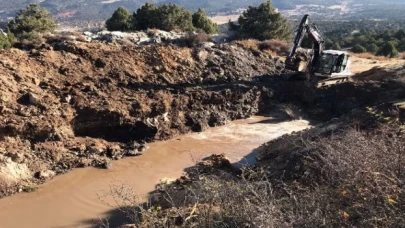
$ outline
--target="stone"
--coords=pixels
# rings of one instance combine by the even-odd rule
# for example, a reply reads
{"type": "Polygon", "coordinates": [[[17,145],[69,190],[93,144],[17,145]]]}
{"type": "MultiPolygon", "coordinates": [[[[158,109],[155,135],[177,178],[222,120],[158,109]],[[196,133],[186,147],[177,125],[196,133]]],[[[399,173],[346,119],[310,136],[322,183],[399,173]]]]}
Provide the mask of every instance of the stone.
{"type": "Polygon", "coordinates": [[[122,151],[121,147],[118,145],[109,145],[107,148],[107,156],[111,158],[119,157],[121,155],[122,151]]]}
{"type": "Polygon", "coordinates": [[[95,66],[98,68],[104,68],[106,66],[106,62],[103,60],[99,58],[95,61],[95,66]]]}
{"type": "Polygon", "coordinates": [[[149,149],[149,146],[147,146],[143,144],[139,146],[138,151],[139,152],[143,152],[149,149]]]}
{"type": "Polygon", "coordinates": [[[10,157],[12,161],[18,163],[22,163],[24,159],[24,154],[14,152],[10,152],[6,154],[5,155],[5,156],[10,157]]]}
{"type": "Polygon", "coordinates": [[[107,169],[111,168],[112,164],[112,161],[108,159],[107,159],[103,161],[102,162],[100,166],[102,168],[107,169]]]}
{"type": "Polygon", "coordinates": [[[127,145],[127,148],[132,150],[136,150],[142,145],[138,143],[135,141],[131,141],[133,142],[129,142],[127,145]]]}
{"type": "Polygon", "coordinates": [[[66,95],[64,95],[61,100],[63,103],[70,103],[70,102],[72,98],[72,96],[68,94],[66,95]]]}
{"type": "Polygon", "coordinates": [[[37,106],[37,105],[41,105],[41,100],[39,96],[34,94],[30,92],[28,93],[27,94],[28,99],[29,103],[29,104],[37,106]]]}
{"type": "Polygon", "coordinates": [[[136,149],[131,149],[133,150],[130,149],[126,151],[125,155],[128,156],[138,156],[142,154],[136,149]]]}
{"type": "Polygon", "coordinates": [[[101,154],[105,151],[105,147],[104,149],[101,145],[97,146],[95,145],[93,146],[88,146],[87,149],[88,153],[93,154],[101,154]]]}
{"type": "Polygon", "coordinates": [[[54,171],[50,170],[42,170],[44,171],[40,171],[36,173],[35,172],[35,177],[39,179],[47,180],[50,179],[56,175],[56,173],[54,171]]]}

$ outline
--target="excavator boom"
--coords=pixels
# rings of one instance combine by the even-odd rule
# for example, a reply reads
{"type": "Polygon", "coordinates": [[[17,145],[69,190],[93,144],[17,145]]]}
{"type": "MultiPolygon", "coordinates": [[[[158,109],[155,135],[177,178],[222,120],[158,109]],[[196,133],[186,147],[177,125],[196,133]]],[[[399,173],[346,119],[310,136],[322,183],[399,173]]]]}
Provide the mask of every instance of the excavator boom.
{"type": "Polygon", "coordinates": [[[311,64],[309,66],[312,72],[315,68],[317,62],[318,62],[324,48],[323,46],[324,42],[323,38],[320,34],[317,28],[311,21],[309,15],[305,15],[302,20],[298,28],[298,30],[294,40],[293,45],[289,54],[286,61],[286,69],[295,71],[299,71],[300,61],[301,63],[302,59],[298,58],[296,54],[297,54],[297,50],[301,45],[302,41],[306,34],[308,34],[308,38],[312,40],[313,46],[313,55],[311,60],[311,64]]]}

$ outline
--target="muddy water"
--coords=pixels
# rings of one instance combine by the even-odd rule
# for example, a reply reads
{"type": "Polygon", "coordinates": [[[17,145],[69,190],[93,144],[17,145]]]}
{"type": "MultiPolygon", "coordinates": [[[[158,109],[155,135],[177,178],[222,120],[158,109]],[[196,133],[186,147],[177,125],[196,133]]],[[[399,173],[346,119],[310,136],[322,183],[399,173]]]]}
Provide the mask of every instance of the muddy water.
{"type": "Polygon", "coordinates": [[[155,184],[161,179],[167,177],[177,177],[181,175],[184,169],[193,165],[196,161],[215,153],[225,153],[232,162],[239,163],[251,162],[254,157],[254,149],[265,142],[289,132],[302,130],[310,126],[308,122],[303,120],[297,121],[281,122],[274,119],[263,117],[254,117],[247,120],[236,121],[222,127],[213,128],[201,133],[193,133],[188,135],[177,137],[172,140],[150,144],[150,149],[140,157],[128,158],[114,162],[111,169],[105,170],[92,168],[78,169],[72,171],[67,174],[59,176],[41,186],[38,190],[32,193],[22,193],[0,200],[0,228],[23,228],[21,227],[39,228],[52,227],[56,228],[67,227],[88,227],[90,220],[108,216],[107,212],[113,209],[98,199],[98,195],[109,188],[110,184],[117,181],[126,183],[132,186],[138,194],[144,195],[153,190],[155,184]]]}

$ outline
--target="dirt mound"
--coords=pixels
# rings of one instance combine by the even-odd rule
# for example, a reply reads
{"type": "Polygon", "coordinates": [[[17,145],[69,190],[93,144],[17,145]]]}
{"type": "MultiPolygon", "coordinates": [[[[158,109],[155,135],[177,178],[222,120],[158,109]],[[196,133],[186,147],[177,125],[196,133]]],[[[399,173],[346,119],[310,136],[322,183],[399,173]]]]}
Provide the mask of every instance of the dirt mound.
{"type": "MultiPolygon", "coordinates": [[[[166,45],[129,46],[113,44],[60,42],[54,40],[28,51],[13,49],[0,52],[0,110],[2,118],[0,125],[0,155],[7,157],[18,157],[20,165],[26,164],[34,181],[42,179],[34,177],[49,169],[60,173],[75,167],[96,166],[108,168],[111,159],[139,155],[145,149],[144,142],[167,139],[191,131],[202,131],[206,128],[222,125],[232,120],[248,117],[258,112],[258,106],[262,91],[250,82],[255,81],[254,77],[277,73],[282,64],[263,52],[259,55],[236,45],[222,45],[192,49],[166,45]]],[[[9,192],[16,191],[19,187],[13,187],[9,192]]]]}

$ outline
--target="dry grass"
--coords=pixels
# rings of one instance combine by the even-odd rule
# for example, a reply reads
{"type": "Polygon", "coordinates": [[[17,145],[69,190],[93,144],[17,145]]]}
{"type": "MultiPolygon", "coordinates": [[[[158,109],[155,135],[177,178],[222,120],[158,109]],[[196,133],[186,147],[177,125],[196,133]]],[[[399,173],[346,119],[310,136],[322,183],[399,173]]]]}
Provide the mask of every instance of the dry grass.
{"type": "Polygon", "coordinates": [[[272,40],[260,41],[252,39],[248,39],[246,40],[241,40],[237,41],[237,43],[247,49],[249,49],[253,51],[263,51],[275,56],[286,56],[289,52],[289,45],[286,41],[276,40],[272,40]]]}
{"type": "Polygon", "coordinates": [[[385,56],[377,56],[370,53],[351,53],[352,55],[357,57],[360,58],[369,59],[371,60],[386,61],[388,60],[391,59],[385,56]]]}
{"type": "Polygon", "coordinates": [[[405,52],[401,52],[399,56],[400,59],[405,59],[405,52]]]}
{"type": "Polygon", "coordinates": [[[184,40],[185,44],[189,47],[193,47],[198,46],[206,42],[208,42],[212,41],[212,36],[204,32],[200,32],[196,33],[192,32],[188,32],[185,37],[184,40]]]}
{"type": "Polygon", "coordinates": [[[159,30],[155,28],[151,28],[153,29],[148,29],[147,32],[148,35],[151,36],[156,36],[159,32],[159,30]]]}

